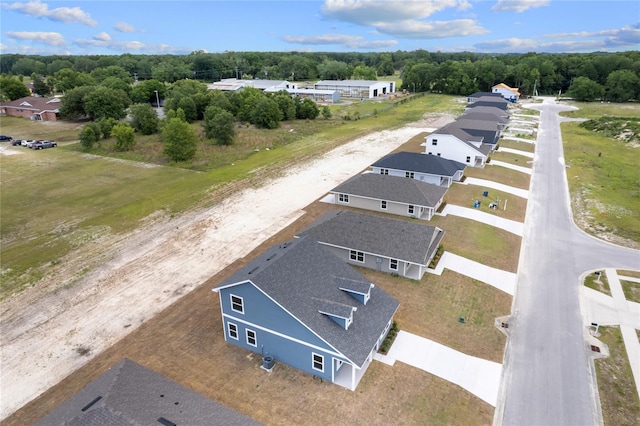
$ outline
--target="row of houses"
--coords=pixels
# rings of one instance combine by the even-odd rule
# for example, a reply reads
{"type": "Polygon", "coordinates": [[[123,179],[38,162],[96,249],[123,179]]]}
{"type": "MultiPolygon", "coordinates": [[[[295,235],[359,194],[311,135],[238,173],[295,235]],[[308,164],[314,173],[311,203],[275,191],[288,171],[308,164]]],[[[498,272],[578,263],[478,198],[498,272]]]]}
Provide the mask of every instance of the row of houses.
{"type": "Polygon", "coordinates": [[[463,180],[465,167],[483,167],[490,152],[494,150],[508,121],[508,101],[500,94],[477,93],[468,97],[472,101],[458,119],[425,137],[425,153],[396,152],[380,158],[365,172],[354,176],[332,189],[324,200],[344,208],[327,212],[292,239],[272,247],[213,289],[219,295],[225,341],[263,356],[263,368],[269,370],[278,361],[350,389],[355,389],[389,330],[400,303],[350,266],[355,265],[418,280],[422,278],[442,241],[446,231],[424,223],[435,215],[452,183],[463,180]],[[402,216],[403,220],[362,212],[344,207],[402,216]]]}

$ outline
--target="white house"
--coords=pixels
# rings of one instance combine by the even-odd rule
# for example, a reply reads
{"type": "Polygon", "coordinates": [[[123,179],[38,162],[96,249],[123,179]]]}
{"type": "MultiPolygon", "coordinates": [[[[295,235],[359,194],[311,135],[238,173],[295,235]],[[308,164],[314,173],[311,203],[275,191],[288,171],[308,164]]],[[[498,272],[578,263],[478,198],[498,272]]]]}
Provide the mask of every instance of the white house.
{"type": "Polygon", "coordinates": [[[503,83],[501,83],[492,87],[492,93],[498,93],[502,95],[505,100],[512,102],[517,102],[520,96],[520,92],[516,88],[512,88],[507,85],[503,83]]]}
{"type": "Polygon", "coordinates": [[[443,187],[450,187],[452,183],[462,179],[466,164],[437,156],[427,156],[421,153],[407,152],[402,151],[387,155],[371,165],[372,172],[377,174],[409,178],[443,187]]]}
{"type": "Polygon", "coordinates": [[[280,90],[295,89],[299,88],[296,84],[285,80],[246,79],[227,78],[207,85],[208,89],[212,90],[215,89],[225,91],[237,91],[241,90],[245,87],[252,87],[263,91],[267,89],[278,91],[280,90]]]}
{"type": "Polygon", "coordinates": [[[483,143],[483,137],[473,136],[458,127],[455,122],[439,129],[427,136],[425,142],[421,144],[425,149],[426,154],[442,157],[463,163],[470,166],[483,168],[486,163],[488,155],[492,149],[491,145],[483,143]]]}

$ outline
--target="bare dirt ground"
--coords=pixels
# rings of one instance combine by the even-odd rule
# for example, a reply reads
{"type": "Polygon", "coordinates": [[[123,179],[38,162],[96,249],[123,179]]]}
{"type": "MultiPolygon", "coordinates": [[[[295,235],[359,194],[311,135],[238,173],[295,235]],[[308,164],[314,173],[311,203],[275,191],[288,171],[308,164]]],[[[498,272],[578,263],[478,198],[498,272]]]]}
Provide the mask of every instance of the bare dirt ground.
{"type": "Polygon", "coordinates": [[[172,218],[159,213],[149,218],[135,231],[127,235],[97,241],[62,260],[56,268],[37,285],[0,304],[1,359],[0,392],[0,420],[5,418],[130,333],[148,320],[239,258],[245,256],[269,238],[304,214],[302,209],[340,183],[419,133],[440,127],[454,120],[453,116],[441,115],[428,117],[401,129],[370,134],[339,147],[315,160],[294,166],[285,174],[254,188],[247,188],[237,192],[211,207],[172,218]]]}

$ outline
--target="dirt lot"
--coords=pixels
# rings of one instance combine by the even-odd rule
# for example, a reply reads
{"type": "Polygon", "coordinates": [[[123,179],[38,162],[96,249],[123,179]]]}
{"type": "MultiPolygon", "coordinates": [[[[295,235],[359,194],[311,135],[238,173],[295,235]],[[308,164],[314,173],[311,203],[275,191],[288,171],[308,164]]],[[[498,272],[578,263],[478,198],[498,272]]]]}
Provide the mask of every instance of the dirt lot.
{"type": "MultiPolygon", "coordinates": [[[[222,336],[215,326],[221,320],[209,288],[222,277],[207,281],[237,259],[242,258],[304,214],[303,208],[322,196],[330,189],[421,132],[440,127],[454,119],[449,115],[429,118],[401,129],[371,134],[342,146],[311,162],[294,167],[285,175],[255,188],[245,189],[204,210],[189,213],[176,218],[160,216],[151,217],[136,232],[108,240],[101,240],[62,261],[57,269],[35,286],[2,303],[0,325],[2,337],[2,391],[0,419],[4,418],[101,354],[96,360],[42,396],[43,403],[31,404],[7,423],[26,424],[39,417],[51,407],[123,357],[127,356],[209,396],[245,412],[254,412],[249,399],[237,400],[222,388],[211,389],[202,371],[189,371],[189,358],[204,353],[211,354],[211,368],[215,368],[216,357],[237,357],[240,364],[255,362],[221,344],[222,336]],[[185,332],[178,338],[150,346],[145,338],[157,339],[151,331],[165,326],[171,315],[179,315],[185,332]],[[165,365],[163,352],[175,352],[184,360],[183,365],[165,365]],[[90,259],[102,259],[102,266],[88,271],[83,269],[90,259]],[[132,339],[139,340],[125,352],[117,350],[132,339]],[[184,312],[191,312],[192,316],[184,317],[184,312]],[[152,346],[154,353],[145,353],[152,346]]],[[[229,381],[245,380],[256,388],[266,380],[263,374],[240,366],[226,372],[229,381]]],[[[408,398],[424,399],[424,387],[437,379],[413,373],[422,382],[408,398]]],[[[332,398],[338,394],[345,404],[359,395],[331,387],[325,398],[332,398]]],[[[302,398],[304,404],[318,404],[314,395],[297,395],[295,389],[289,389],[294,398],[302,398]]],[[[386,410],[380,404],[381,419],[396,420],[398,410],[386,410]]],[[[444,383],[459,399],[478,400],[453,386],[444,383]]],[[[386,373],[386,366],[376,365],[368,385],[386,373]]],[[[311,379],[306,375],[280,365],[291,376],[302,381],[311,379]]],[[[490,407],[486,407],[484,420],[490,421],[490,407]]],[[[439,402],[445,411],[448,403],[446,398],[439,402]]],[[[295,415],[282,417],[296,423],[295,415]]],[[[261,409],[278,410],[275,404],[261,409]]],[[[218,376],[213,383],[225,383],[218,376]]],[[[259,411],[254,416],[259,419],[264,417],[259,411]]],[[[402,402],[396,400],[387,402],[391,405],[402,402]]],[[[386,379],[380,385],[389,386],[386,379]]]]}

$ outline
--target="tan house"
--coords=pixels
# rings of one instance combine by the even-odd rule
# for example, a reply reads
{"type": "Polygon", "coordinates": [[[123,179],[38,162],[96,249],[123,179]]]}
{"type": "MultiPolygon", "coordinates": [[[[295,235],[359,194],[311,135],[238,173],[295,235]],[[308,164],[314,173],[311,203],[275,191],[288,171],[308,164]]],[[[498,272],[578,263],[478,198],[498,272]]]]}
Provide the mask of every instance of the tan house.
{"type": "Polygon", "coordinates": [[[28,118],[32,120],[43,121],[56,121],[59,115],[59,108],[61,104],[61,99],[57,98],[38,97],[34,96],[29,96],[12,101],[0,103],[0,115],[12,116],[15,117],[28,118]]]}

